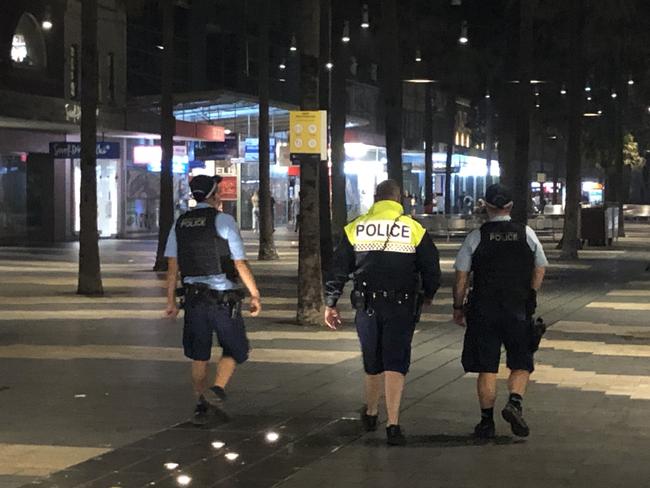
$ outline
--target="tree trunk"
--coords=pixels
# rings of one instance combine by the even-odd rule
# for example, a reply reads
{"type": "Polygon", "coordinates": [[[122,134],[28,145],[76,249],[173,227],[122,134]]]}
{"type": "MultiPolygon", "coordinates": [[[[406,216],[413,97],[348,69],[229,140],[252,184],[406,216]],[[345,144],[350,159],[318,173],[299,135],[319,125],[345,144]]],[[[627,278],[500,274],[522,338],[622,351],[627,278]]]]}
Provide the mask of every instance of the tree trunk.
{"type": "Polygon", "coordinates": [[[279,259],[274,242],[273,231],[274,227],[270,186],[269,129],[269,40],[270,20],[267,0],[258,0],[258,17],[260,22],[259,31],[258,53],[259,71],[258,75],[259,107],[258,131],[259,141],[259,244],[258,260],[272,260],[279,259]]]}
{"type": "Polygon", "coordinates": [[[485,154],[487,170],[486,179],[486,187],[492,184],[493,180],[491,172],[492,170],[492,164],[494,140],[493,108],[491,98],[486,100],[486,127],[485,150],[485,154]]]}
{"type": "Polygon", "coordinates": [[[424,184],[425,188],[424,199],[425,205],[431,205],[433,198],[433,164],[432,160],[433,148],[433,114],[432,99],[433,91],[432,84],[428,83],[425,87],[425,91],[424,132],[424,141],[425,147],[424,160],[425,171],[424,184]]]}
{"type": "Polygon", "coordinates": [[[381,0],[381,21],[380,32],[381,58],[380,86],[385,108],[384,112],[388,178],[395,180],[401,188],[403,184],[402,157],[402,91],[401,64],[399,42],[398,13],[396,0],[381,0]]]}
{"type": "Polygon", "coordinates": [[[98,240],[97,213],[96,137],[98,93],[97,30],[98,0],[88,0],[82,3],[82,79],[81,102],[82,111],[81,122],[81,169],[80,202],[79,206],[80,218],[78,287],[76,293],[86,295],[103,295],[98,240]]]}
{"type": "MultiPolygon", "coordinates": [[[[328,270],[333,257],[333,245],[331,215],[331,199],[329,167],[329,159],[321,160],[319,175],[319,202],[321,266],[324,273],[328,270]]],[[[331,94],[330,88],[332,71],[327,69],[325,65],[331,60],[331,32],[332,28],[331,19],[331,0],[320,0],[320,28],[319,57],[320,61],[319,66],[319,98],[320,110],[327,110],[329,121],[331,94]]]]}
{"type": "Polygon", "coordinates": [[[172,164],[173,154],[173,137],[175,133],[175,120],[173,112],[174,42],[174,0],[160,0],[160,5],[162,12],[163,46],[163,57],[161,79],[161,142],[162,154],[160,180],[160,199],[158,245],[154,271],[166,271],[168,262],[164,256],[164,252],[168,236],[174,220],[174,205],[172,164]]]}
{"type": "Polygon", "coordinates": [[[447,125],[447,143],[446,156],[444,202],[444,213],[448,216],[453,213],[453,203],[451,199],[452,159],[453,159],[456,130],[456,100],[455,93],[449,93],[448,96],[446,109],[447,125]]]}
{"type": "Polygon", "coordinates": [[[530,84],[532,68],[533,44],[533,11],[536,0],[520,0],[519,81],[517,88],[519,101],[516,110],[515,161],[512,189],[514,204],[512,215],[514,221],[525,224],[528,216],[528,204],[530,199],[529,166],[530,142],[530,119],[531,93],[530,84]]]}
{"type": "Polygon", "coordinates": [[[629,198],[629,179],[625,177],[624,150],[624,109],[627,103],[627,91],[620,86],[615,86],[615,88],[620,95],[614,111],[616,124],[614,133],[615,137],[615,150],[616,158],[615,162],[616,174],[616,201],[619,205],[619,218],[618,237],[625,237],[625,231],[623,207],[629,198]]]}
{"type": "Polygon", "coordinates": [[[584,51],[584,0],[574,0],[571,5],[570,36],[570,44],[573,48],[569,70],[569,106],[566,169],[566,200],[564,226],[560,259],[577,259],[579,246],[579,222],[581,183],[582,132],[583,103],[585,80],[584,51]]]}
{"type": "MultiPolygon", "coordinates": [[[[297,322],[301,325],[321,325],[323,300],[320,243],[319,181],[320,157],[317,155],[312,158],[303,156],[300,161],[301,173],[300,190],[298,296],[297,322]]],[[[318,76],[319,72],[319,19],[320,13],[319,0],[302,0],[299,49],[300,53],[300,93],[302,110],[319,110],[318,76]]]]}
{"type": "Polygon", "coordinates": [[[343,233],[343,228],[347,222],[347,210],[345,186],[346,182],[344,169],[345,161],[345,149],[344,145],[347,108],[346,75],[349,65],[349,53],[345,43],[339,42],[343,33],[343,26],[345,19],[344,0],[333,0],[333,30],[334,68],[332,74],[332,89],[331,108],[330,120],[331,131],[332,187],[332,239],[335,244],[339,242],[343,233]]]}

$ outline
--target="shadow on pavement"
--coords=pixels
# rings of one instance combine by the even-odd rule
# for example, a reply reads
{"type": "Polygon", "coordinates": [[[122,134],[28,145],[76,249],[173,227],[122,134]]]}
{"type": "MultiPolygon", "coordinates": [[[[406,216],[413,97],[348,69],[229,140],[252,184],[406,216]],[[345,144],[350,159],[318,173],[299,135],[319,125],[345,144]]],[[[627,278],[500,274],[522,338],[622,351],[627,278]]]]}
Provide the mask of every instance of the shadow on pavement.
{"type": "MultiPolygon", "coordinates": [[[[407,435],[407,447],[456,447],[483,446],[491,444],[498,445],[510,445],[521,444],[525,442],[523,439],[519,439],[508,436],[498,436],[490,440],[476,438],[472,434],[462,435],[434,434],[426,434],[424,435],[407,435]]],[[[365,440],[365,445],[373,447],[386,447],[385,439],[381,438],[371,438],[365,440]]]]}

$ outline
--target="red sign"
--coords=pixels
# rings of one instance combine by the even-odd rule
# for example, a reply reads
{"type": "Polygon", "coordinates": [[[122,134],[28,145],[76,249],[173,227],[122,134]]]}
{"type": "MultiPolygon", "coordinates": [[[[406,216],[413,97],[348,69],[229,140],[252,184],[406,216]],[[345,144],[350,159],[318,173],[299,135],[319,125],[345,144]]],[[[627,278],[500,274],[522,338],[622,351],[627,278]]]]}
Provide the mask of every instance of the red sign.
{"type": "Polygon", "coordinates": [[[219,195],[221,200],[226,201],[235,201],[238,199],[237,176],[223,176],[221,181],[219,185],[219,195]]]}

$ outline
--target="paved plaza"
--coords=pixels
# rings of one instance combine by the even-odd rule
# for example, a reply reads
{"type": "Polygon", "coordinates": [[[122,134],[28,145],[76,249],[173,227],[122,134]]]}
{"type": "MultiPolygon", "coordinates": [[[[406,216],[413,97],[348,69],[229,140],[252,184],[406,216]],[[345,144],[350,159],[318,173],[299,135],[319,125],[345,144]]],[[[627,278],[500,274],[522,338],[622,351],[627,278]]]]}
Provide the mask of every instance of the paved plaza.
{"type": "MultiPolygon", "coordinates": [[[[498,438],[493,442],[478,443],[469,435],[479,416],[473,376],[464,374],[459,361],[463,330],[451,323],[452,264],[461,240],[435,239],[441,253],[443,283],[432,307],[426,310],[415,336],[412,368],[407,380],[402,420],[409,444],[405,447],[386,447],[383,425],[377,433],[364,434],[357,418],[362,401],[362,366],[350,307],[345,303],[346,326],[338,332],[294,326],[297,278],[297,235],[278,230],[279,262],[251,262],[263,295],[263,316],[246,319],[253,348],[250,362],[239,368],[229,389],[229,406],[235,418],[228,424],[216,420],[200,429],[187,422],[193,409],[188,362],[180,349],[182,320],[163,320],[164,276],[150,272],[155,245],[153,241],[101,241],[104,298],[75,296],[77,244],[50,247],[0,247],[0,488],[35,487],[49,488],[223,487],[339,488],[382,487],[650,487],[650,324],[647,319],[650,308],[650,224],[634,224],[612,248],[586,248],[577,262],[561,262],[550,237],[543,240],[551,264],[540,298],[540,314],[551,326],[537,355],[538,365],[523,405],[532,435],[526,439],[513,438],[506,423],[497,419],[498,438]]],[[[255,235],[245,235],[250,258],[256,257],[255,235]]],[[[505,382],[501,382],[498,410],[506,400],[505,382]]]]}

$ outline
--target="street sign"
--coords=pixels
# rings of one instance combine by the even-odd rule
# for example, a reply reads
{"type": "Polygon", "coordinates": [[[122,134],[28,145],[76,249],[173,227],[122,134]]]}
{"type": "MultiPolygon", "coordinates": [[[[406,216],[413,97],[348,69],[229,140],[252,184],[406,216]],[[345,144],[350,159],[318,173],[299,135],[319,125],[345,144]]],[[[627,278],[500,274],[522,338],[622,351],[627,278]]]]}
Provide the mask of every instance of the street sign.
{"type": "Polygon", "coordinates": [[[537,181],[538,183],[542,183],[546,182],[546,173],[538,172],[537,175],[537,181]]]}
{"type": "Polygon", "coordinates": [[[320,155],[321,160],[327,159],[327,111],[290,111],[290,154],[316,154],[320,155]]]}
{"type": "MultiPolygon", "coordinates": [[[[52,142],[49,144],[50,154],[54,159],[81,159],[81,142],[52,142]]],[[[116,142],[96,142],[96,157],[99,159],[120,159],[120,143],[116,142]]]]}

